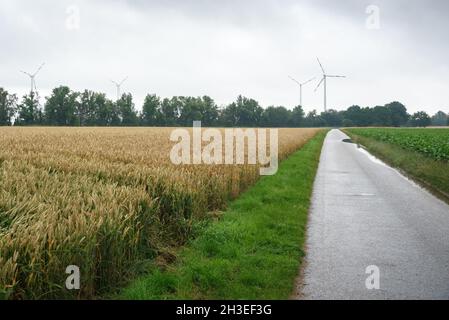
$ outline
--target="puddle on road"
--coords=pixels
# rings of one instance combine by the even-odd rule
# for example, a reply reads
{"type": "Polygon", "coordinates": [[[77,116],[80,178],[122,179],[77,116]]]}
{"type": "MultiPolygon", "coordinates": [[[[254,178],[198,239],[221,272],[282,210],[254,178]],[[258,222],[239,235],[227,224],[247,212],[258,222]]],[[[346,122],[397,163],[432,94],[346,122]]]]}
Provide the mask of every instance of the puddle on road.
{"type": "Polygon", "coordinates": [[[366,150],[364,148],[358,147],[357,146],[357,150],[365,155],[373,162],[377,164],[381,165],[385,167],[389,167],[386,163],[374,156],[366,150]]]}
{"type": "MultiPolygon", "coordinates": [[[[371,161],[377,164],[384,165],[382,166],[388,167],[388,165],[382,161],[371,154],[363,148],[358,145],[356,145],[358,152],[359,151],[366,155],[371,161]]],[[[342,139],[342,142],[346,143],[353,144],[355,145],[355,143],[352,139],[348,138],[346,139],[342,139]]]]}
{"type": "Polygon", "coordinates": [[[367,156],[369,160],[370,160],[374,163],[378,164],[389,169],[393,171],[402,178],[407,181],[411,184],[420,189],[428,193],[429,193],[426,189],[422,187],[414,181],[403,174],[397,169],[390,166],[381,160],[370,153],[365,149],[362,147],[357,146],[357,150],[367,156]]]}
{"type": "Polygon", "coordinates": [[[377,194],[369,193],[346,193],[341,195],[344,195],[342,196],[357,197],[375,197],[376,195],[377,194]]]}

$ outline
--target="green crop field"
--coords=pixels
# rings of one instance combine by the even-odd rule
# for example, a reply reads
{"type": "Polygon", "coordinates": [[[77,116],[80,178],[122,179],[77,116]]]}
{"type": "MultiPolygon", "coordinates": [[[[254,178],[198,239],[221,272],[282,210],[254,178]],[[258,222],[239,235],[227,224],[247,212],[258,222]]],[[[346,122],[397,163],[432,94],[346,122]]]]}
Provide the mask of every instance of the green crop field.
{"type": "Polygon", "coordinates": [[[405,149],[418,152],[434,159],[437,160],[449,161],[449,129],[409,129],[375,128],[362,128],[358,129],[348,129],[347,131],[356,135],[365,137],[399,146],[405,149]]]}

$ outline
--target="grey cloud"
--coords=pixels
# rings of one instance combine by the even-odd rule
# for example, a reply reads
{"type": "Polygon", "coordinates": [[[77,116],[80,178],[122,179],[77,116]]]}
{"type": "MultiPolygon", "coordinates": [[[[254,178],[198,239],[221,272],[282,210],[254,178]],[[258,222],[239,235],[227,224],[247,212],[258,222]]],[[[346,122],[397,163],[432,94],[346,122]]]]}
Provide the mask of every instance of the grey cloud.
{"type": "MultiPolygon", "coordinates": [[[[404,101],[412,111],[425,107],[431,112],[449,105],[445,94],[449,89],[447,79],[449,47],[445,40],[449,22],[445,16],[449,5],[448,1],[362,0],[331,1],[327,0],[301,1],[250,0],[246,1],[166,0],[149,1],[139,0],[64,0],[60,1],[42,0],[31,1],[17,0],[5,0],[0,7],[0,85],[23,94],[27,89],[27,80],[17,70],[22,68],[33,70],[43,61],[48,62],[37,82],[44,95],[56,85],[67,84],[77,90],[88,88],[107,92],[112,98],[115,92],[108,79],[131,76],[124,89],[133,92],[139,105],[146,93],[157,93],[163,96],[180,94],[193,95],[209,94],[222,103],[230,102],[239,93],[253,96],[264,105],[281,104],[291,107],[298,102],[297,88],[288,81],[287,74],[306,79],[320,73],[314,57],[320,56],[330,72],[348,74],[348,80],[331,82],[329,88],[330,103],[338,109],[352,104],[375,105],[398,99],[404,101]],[[372,31],[365,29],[366,6],[375,3],[381,10],[381,30],[372,31]],[[78,5],[81,13],[81,29],[73,32],[65,28],[67,6],[78,5]]],[[[312,87],[305,91],[306,109],[322,108],[322,92],[314,93],[312,87]]]]}

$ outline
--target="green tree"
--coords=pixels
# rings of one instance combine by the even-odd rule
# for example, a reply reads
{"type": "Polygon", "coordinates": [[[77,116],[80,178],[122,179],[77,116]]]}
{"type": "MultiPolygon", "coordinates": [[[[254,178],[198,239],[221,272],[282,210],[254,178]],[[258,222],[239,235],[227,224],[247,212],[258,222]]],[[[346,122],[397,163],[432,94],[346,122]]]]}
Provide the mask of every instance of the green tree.
{"type": "Polygon", "coordinates": [[[262,115],[261,126],[265,127],[269,127],[280,128],[289,127],[291,122],[291,112],[284,107],[281,106],[277,107],[271,106],[264,110],[262,115]]]}
{"type": "Polygon", "coordinates": [[[357,105],[356,105],[349,107],[346,111],[342,112],[343,119],[349,120],[355,126],[369,126],[373,124],[373,115],[372,111],[369,107],[363,108],[357,105]]]}
{"type": "Polygon", "coordinates": [[[40,108],[39,101],[39,97],[36,92],[31,92],[28,94],[23,96],[21,103],[18,106],[18,117],[16,123],[18,125],[25,126],[42,124],[43,118],[42,112],[40,108]]]}
{"type": "Polygon", "coordinates": [[[181,104],[179,97],[173,97],[172,99],[164,98],[161,104],[161,108],[160,117],[157,122],[158,122],[158,125],[165,126],[176,126],[178,123],[179,111],[179,107],[181,104]]]}
{"type": "Polygon", "coordinates": [[[147,126],[153,126],[157,125],[157,122],[160,117],[161,107],[161,103],[160,98],[155,95],[146,95],[144,103],[142,108],[141,121],[142,125],[147,126]]]}
{"type": "Polygon", "coordinates": [[[60,86],[60,87],[53,89],[51,96],[47,98],[47,101],[45,105],[45,115],[48,125],[65,126],[73,126],[79,123],[79,116],[77,113],[78,107],[78,103],[77,99],[79,94],[71,91],[69,87],[65,86],[60,86]]]}
{"type": "Polygon", "coordinates": [[[295,107],[294,108],[291,113],[291,119],[290,119],[292,128],[293,127],[300,127],[303,125],[304,119],[305,114],[303,109],[302,106],[299,105],[295,107]]]}
{"type": "Polygon", "coordinates": [[[226,107],[222,114],[222,122],[226,125],[236,127],[258,127],[261,123],[263,108],[261,108],[258,102],[253,99],[246,98],[240,95],[236,101],[226,107]]]}
{"type": "Polygon", "coordinates": [[[203,121],[203,109],[202,102],[201,98],[187,97],[178,97],[171,103],[176,103],[176,108],[179,112],[178,124],[182,126],[192,126],[193,121],[203,121]]]}
{"type": "Polygon", "coordinates": [[[136,126],[138,123],[138,118],[134,103],[133,104],[133,99],[131,94],[123,94],[121,98],[118,100],[116,104],[118,109],[121,121],[121,125],[126,126],[136,126]]]}
{"type": "Polygon", "coordinates": [[[322,119],[320,115],[318,115],[316,110],[313,110],[308,113],[304,120],[304,127],[324,127],[326,126],[326,122],[322,119]]]}
{"type": "Polygon", "coordinates": [[[435,126],[444,126],[448,123],[449,117],[447,114],[442,111],[438,111],[432,118],[432,125],[435,126]]]}
{"type": "Polygon", "coordinates": [[[92,91],[86,90],[80,94],[79,101],[76,105],[76,114],[78,118],[77,122],[82,126],[88,125],[90,126],[97,125],[96,120],[96,115],[98,111],[100,106],[98,106],[97,101],[99,94],[92,91]]]}
{"type": "Polygon", "coordinates": [[[344,113],[344,118],[349,121],[354,125],[352,126],[359,126],[363,125],[364,121],[363,119],[364,115],[361,107],[357,105],[356,105],[349,107],[344,113]]]}
{"type": "Polygon", "coordinates": [[[122,124],[122,118],[120,108],[117,102],[114,102],[110,100],[106,100],[106,109],[109,113],[110,116],[110,120],[108,124],[110,126],[121,126],[122,124]]]}
{"type": "Polygon", "coordinates": [[[220,117],[220,121],[221,125],[229,127],[236,127],[238,124],[240,115],[238,107],[236,103],[233,103],[229,105],[223,110],[222,111],[220,117]]]}
{"type": "Polygon", "coordinates": [[[354,122],[353,124],[352,120],[348,119],[343,119],[342,124],[342,126],[346,128],[350,127],[354,127],[354,122]]]}
{"type": "Polygon", "coordinates": [[[203,96],[202,99],[202,114],[204,126],[216,126],[218,121],[219,114],[218,107],[212,98],[208,96],[203,96]]]}
{"type": "Polygon", "coordinates": [[[10,95],[7,91],[0,87],[0,126],[10,126],[17,111],[17,96],[15,95],[10,95]]]}
{"type": "Polygon", "coordinates": [[[397,127],[403,126],[407,123],[409,119],[409,115],[405,106],[399,102],[395,101],[386,105],[385,107],[389,109],[391,114],[391,122],[392,126],[397,127]]]}
{"type": "Polygon", "coordinates": [[[425,112],[424,111],[420,111],[415,113],[411,116],[410,121],[412,126],[421,127],[426,127],[430,125],[431,123],[431,119],[429,115],[425,112]]]}
{"type": "Polygon", "coordinates": [[[92,118],[87,122],[88,125],[103,126],[116,126],[120,125],[120,119],[116,104],[110,100],[105,97],[107,96],[103,93],[94,93],[92,97],[88,101],[93,105],[89,107],[93,110],[92,118]]]}
{"type": "Polygon", "coordinates": [[[385,106],[377,106],[373,108],[371,112],[372,118],[371,124],[375,126],[391,126],[392,124],[392,117],[390,109],[385,106]]]}
{"type": "Polygon", "coordinates": [[[330,108],[327,112],[323,112],[320,116],[323,121],[324,123],[325,121],[326,126],[333,127],[341,127],[343,119],[343,118],[342,114],[335,110],[331,109],[330,108]]]}
{"type": "Polygon", "coordinates": [[[238,125],[242,127],[255,127],[259,126],[262,117],[263,109],[256,100],[240,96],[237,100],[237,104],[240,111],[239,123],[238,125]]]}

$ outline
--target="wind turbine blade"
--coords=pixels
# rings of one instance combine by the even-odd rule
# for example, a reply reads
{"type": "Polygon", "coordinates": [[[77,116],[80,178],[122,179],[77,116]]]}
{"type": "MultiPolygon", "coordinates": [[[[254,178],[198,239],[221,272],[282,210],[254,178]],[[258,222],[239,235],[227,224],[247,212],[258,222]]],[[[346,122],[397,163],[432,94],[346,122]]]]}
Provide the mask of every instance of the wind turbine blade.
{"type": "Polygon", "coordinates": [[[22,70],[19,71],[29,76],[30,77],[32,77],[32,75],[24,71],[20,71],[22,70]]]}
{"type": "Polygon", "coordinates": [[[301,84],[304,85],[305,85],[316,79],[316,77],[313,77],[313,78],[301,84]]]}
{"type": "Polygon", "coordinates": [[[126,77],[121,81],[120,85],[122,85],[128,78],[128,76],[126,77]]]}
{"type": "Polygon", "coordinates": [[[297,80],[290,76],[289,77],[290,79],[299,85],[301,85],[297,80]]]}
{"type": "Polygon", "coordinates": [[[323,77],[317,86],[314,91],[316,92],[317,90],[323,82],[324,81],[324,77],[323,77]]]}
{"type": "Polygon", "coordinates": [[[327,77],[340,78],[346,78],[346,76],[334,75],[327,75],[327,77]]]}
{"type": "Polygon", "coordinates": [[[324,76],[325,72],[325,71],[318,57],[317,56],[317,60],[323,73],[324,76]]]}
{"type": "Polygon", "coordinates": [[[34,76],[36,76],[45,64],[46,63],[42,63],[41,65],[33,75],[34,76]]]}
{"type": "Polygon", "coordinates": [[[111,82],[117,86],[118,86],[120,85],[116,82],[112,80],[110,80],[111,82]]]}

